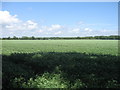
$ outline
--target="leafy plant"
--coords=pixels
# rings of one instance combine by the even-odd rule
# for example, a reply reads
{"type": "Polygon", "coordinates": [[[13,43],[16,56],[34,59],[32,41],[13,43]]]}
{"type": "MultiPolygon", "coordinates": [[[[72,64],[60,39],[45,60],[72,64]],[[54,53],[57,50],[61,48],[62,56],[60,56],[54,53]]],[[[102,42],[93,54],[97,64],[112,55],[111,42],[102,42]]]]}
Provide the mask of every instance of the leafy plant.
{"type": "Polygon", "coordinates": [[[15,78],[13,82],[14,87],[16,87],[17,85],[17,87],[21,86],[21,88],[67,88],[67,86],[68,82],[64,81],[63,78],[60,77],[60,74],[53,74],[45,73],[41,76],[36,76],[36,78],[35,79],[31,78],[26,82],[25,83],[23,78],[15,78]]]}

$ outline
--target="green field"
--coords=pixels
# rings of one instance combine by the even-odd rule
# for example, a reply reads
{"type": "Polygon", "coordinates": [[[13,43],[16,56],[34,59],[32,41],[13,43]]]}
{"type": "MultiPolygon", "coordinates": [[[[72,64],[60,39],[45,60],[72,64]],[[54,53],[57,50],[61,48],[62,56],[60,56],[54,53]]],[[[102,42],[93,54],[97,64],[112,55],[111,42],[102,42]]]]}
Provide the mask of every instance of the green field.
{"type": "Polygon", "coordinates": [[[120,72],[119,74],[120,66],[120,62],[118,52],[118,40],[2,40],[2,65],[3,71],[2,75],[3,83],[3,87],[4,89],[9,88],[120,88],[120,78],[119,80],[120,72]]]}
{"type": "Polygon", "coordinates": [[[10,54],[15,52],[20,53],[25,53],[42,52],[75,52],[88,53],[101,54],[105,54],[118,55],[118,40],[4,40],[3,42],[2,40],[2,45],[3,45],[2,49],[2,53],[5,54],[10,54]]]}

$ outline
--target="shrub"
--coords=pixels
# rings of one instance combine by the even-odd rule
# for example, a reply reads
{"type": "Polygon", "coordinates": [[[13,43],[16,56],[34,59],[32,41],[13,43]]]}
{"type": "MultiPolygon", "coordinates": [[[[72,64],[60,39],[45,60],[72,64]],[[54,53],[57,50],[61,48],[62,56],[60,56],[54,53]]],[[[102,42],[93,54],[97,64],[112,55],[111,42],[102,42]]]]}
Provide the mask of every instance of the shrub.
{"type": "Polygon", "coordinates": [[[107,82],[106,87],[107,88],[120,88],[120,84],[117,84],[119,83],[115,80],[111,80],[107,82]]]}
{"type": "Polygon", "coordinates": [[[64,78],[61,78],[60,74],[53,74],[45,73],[41,76],[36,76],[36,78],[35,79],[31,78],[26,82],[24,82],[24,79],[20,77],[21,78],[15,78],[13,82],[13,84],[16,88],[16,86],[20,86],[21,84],[21,88],[67,88],[68,82],[66,82],[62,79],[64,78]]]}
{"type": "Polygon", "coordinates": [[[86,83],[84,83],[79,79],[77,79],[74,84],[71,88],[85,88],[88,87],[84,84],[86,83]]]}

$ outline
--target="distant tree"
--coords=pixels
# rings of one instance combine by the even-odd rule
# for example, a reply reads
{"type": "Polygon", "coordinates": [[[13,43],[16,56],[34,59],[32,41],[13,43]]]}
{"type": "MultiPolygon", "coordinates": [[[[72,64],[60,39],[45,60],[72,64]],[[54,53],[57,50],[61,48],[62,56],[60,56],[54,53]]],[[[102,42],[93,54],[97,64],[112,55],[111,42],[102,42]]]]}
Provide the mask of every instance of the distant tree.
{"type": "Polygon", "coordinates": [[[19,39],[15,36],[13,36],[13,38],[14,40],[19,39]]]}
{"type": "Polygon", "coordinates": [[[10,40],[11,39],[10,36],[6,39],[10,40]]]}
{"type": "Polygon", "coordinates": [[[112,35],[108,36],[97,36],[91,37],[93,36],[85,37],[78,37],[80,36],[76,37],[36,37],[32,36],[32,37],[23,36],[18,38],[19,37],[13,36],[13,38],[9,37],[0,38],[3,40],[13,40],[11,39],[15,40],[19,40],[17,39],[22,40],[52,40],[50,39],[55,40],[67,39],[65,40],[71,39],[101,39],[105,40],[109,39],[114,40],[120,40],[120,36],[118,35],[112,35]]]}
{"type": "Polygon", "coordinates": [[[26,36],[22,36],[21,40],[22,39],[23,40],[27,40],[30,39],[26,36]]]}
{"type": "Polygon", "coordinates": [[[33,36],[30,38],[33,40],[37,39],[33,36]]]}

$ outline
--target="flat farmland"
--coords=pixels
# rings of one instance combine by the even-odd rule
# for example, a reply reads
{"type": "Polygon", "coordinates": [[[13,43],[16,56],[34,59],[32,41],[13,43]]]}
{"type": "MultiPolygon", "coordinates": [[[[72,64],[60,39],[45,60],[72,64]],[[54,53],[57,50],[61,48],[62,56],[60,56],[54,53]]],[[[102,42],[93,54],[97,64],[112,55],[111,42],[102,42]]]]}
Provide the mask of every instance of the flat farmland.
{"type": "Polygon", "coordinates": [[[101,54],[105,54],[118,55],[118,40],[3,40],[2,43],[2,53],[4,54],[8,54],[16,52],[17,53],[25,53],[42,52],[77,52],[86,53],[101,54]]]}
{"type": "Polygon", "coordinates": [[[3,87],[4,89],[11,88],[120,88],[120,78],[119,80],[120,72],[119,74],[120,66],[120,62],[118,52],[118,40],[2,40],[2,71],[3,69],[2,76],[2,81],[3,87]]]}

